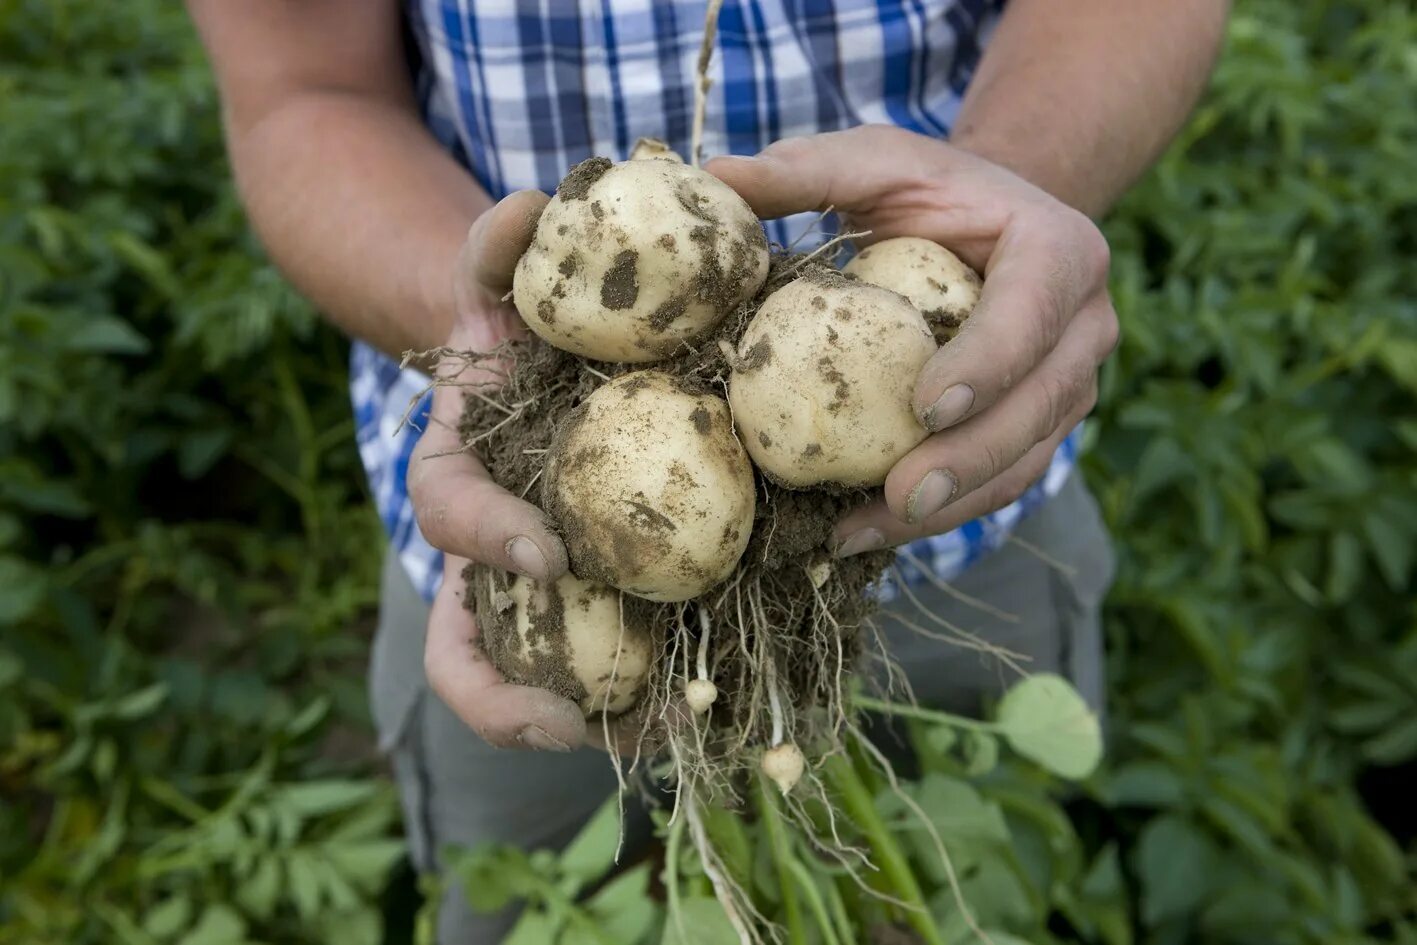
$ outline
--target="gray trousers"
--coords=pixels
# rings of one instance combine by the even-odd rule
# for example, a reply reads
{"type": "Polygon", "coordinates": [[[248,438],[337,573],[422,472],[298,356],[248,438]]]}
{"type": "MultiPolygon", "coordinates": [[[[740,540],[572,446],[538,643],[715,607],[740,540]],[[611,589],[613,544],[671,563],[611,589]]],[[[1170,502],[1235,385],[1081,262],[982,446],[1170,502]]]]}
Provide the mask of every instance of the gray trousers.
{"type": "MultiPolygon", "coordinates": [[[[372,703],[381,749],[390,754],[401,797],[411,855],[419,870],[436,870],[440,851],[447,845],[470,846],[490,840],[529,848],[562,848],[617,786],[605,753],[587,748],[566,754],[495,749],[476,736],[428,688],[421,664],[427,609],[391,553],[384,569],[381,607],[370,672],[372,703]]],[[[981,559],[949,586],[1017,619],[1004,620],[957,596],[929,586],[913,588],[919,605],[947,621],[1023,657],[1023,670],[1056,672],[1068,677],[1096,709],[1102,703],[1102,642],[1098,609],[1112,576],[1114,559],[1094,501],[1076,474],[1057,496],[1022,522],[1015,532],[1018,539],[981,559]]],[[[982,699],[999,693],[1017,678],[993,657],[923,636],[900,621],[927,624],[914,603],[902,598],[887,607],[881,621],[887,645],[920,703],[959,712],[976,712],[982,699]]],[[[451,887],[439,915],[439,945],[479,945],[498,942],[515,916],[477,916],[465,905],[460,890],[451,887]]]]}

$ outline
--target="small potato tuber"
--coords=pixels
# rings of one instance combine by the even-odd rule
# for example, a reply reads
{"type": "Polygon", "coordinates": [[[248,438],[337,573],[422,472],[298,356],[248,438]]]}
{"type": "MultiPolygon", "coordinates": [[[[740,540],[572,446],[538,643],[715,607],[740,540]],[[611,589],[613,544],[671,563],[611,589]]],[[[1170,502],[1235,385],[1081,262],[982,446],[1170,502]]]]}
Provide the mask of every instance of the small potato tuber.
{"type": "Polygon", "coordinates": [[[761,771],[776,784],[783,795],[788,794],[801,778],[805,768],[805,760],[800,748],[789,742],[775,746],[766,751],[761,759],[761,771]]]}
{"type": "Polygon", "coordinates": [[[597,389],[572,414],[553,443],[545,470],[543,497],[545,507],[561,526],[574,572],[652,601],[675,602],[695,598],[730,575],[748,543],[755,507],[755,489],[750,460],[734,434],[727,404],[717,396],[693,392],[665,372],[650,370],[623,375],[597,389]]]}
{"type": "Polygon", "coordinates": [[[953,338],[978,302],[982,286],[979,276],[952,252],[932,241],[916,237],[900,237],[881,241],[862,251],[845,266],[843,271],[871,284],[890,289],[906,297],[922,314],[940,344],[953,338]]]}
{"type": "Polygon", "coordinates": [[[745,330],[735,353],[729,397],[740,436],[757,466],[780,485],[799,489],[829,482],[850,486],[880,486],[891,466],[927,436],[910,407],[916,376],[937,347],[921,314],[901,294],[829,273],[797,279],[769,295],[745,330]]]}
{"type": "Polygon", "coordinates": [[[537,582],[525,577],[488,574],[482,579],[493,583],[482,618],[487,652],[501,673],[514,682],[541,687],[577,701],[586,716],[599,712],[617,714],[632,708],[642,692],[652,657],[650,629],[628,612],[615,589],[581,580],[570,573],[551,583],[537,582]]]}

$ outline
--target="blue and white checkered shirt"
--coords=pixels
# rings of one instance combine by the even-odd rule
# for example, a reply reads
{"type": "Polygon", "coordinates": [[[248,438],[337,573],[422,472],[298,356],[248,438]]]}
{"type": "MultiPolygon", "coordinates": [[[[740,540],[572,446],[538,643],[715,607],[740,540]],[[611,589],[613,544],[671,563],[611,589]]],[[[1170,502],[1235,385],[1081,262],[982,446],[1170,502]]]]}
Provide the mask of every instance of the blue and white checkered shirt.
{"type": "MultiPolygon", "coordinates": [[[[420,106],[429,129],[495,199],[525,187],[551,192],[569,166],[593,155],[624,159],[639,136],[658,137],[688,155],[696,62],[706,4],[700,0],[542,0],[538,4],[498,0],[403,0],[414,45],[420,106]]],[[[781,138],[837,130],[864,123],[890,123],[931,135],[946,136],[986,41],[1002,9],[1000,0],[728,0],[721,10],[704,139],[704,154],[752,154],[781,138]]],[[[350,357],[359,449],[381,517],[404,566],[423,597],[431,599],[441,579],[441,555],[419,533],[405,484],[408,461],[427,415],[427,397],[401,427],[409,402],[427,387],[427,378],[357,341],[350,357]]],[[[1077,432],[1057,452],[1045,476],[1017,502],[953,531],[910,545],[910,555],[948,581],[1005,540],[1018,521],[1061,488],[1075,463],[1077,432]]],[[[768,222],[768,238],[784,246],[809,227],[810,215],[768,222]]],[[[904,559],[900,569],[908,581],[921,575],[904,559]]]]}

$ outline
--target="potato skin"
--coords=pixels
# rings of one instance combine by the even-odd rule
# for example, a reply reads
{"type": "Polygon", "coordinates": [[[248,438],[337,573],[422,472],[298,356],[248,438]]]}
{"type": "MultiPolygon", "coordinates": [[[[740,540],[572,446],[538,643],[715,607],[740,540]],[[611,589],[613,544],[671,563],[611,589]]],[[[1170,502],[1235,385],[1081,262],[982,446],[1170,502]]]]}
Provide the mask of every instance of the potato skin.
{"type": "Polygon", "coordinates": [[[515,269],[513,292],[517,310],[533,332],[557,347],[594,360],[635,363],[659,360],[704,337],[728,314],[762,287],[768,268],[768,247],[763,228],[742,198],[715,177],[695,168],[666,159],[644,159],[615,164],[595,157],[573,168],[541,215],[534,240],[515,269]]]}
{"type": "Polygon", "coordinates": [[[740,436],[759,470],[784,486],[802,488],[828,483],[867,487],[881,485],[892,465],[928,435],[912,412],[911,401],[918,372],[938,348],[921,314],[902,296],[882,288],[832,275],[817,275],[797,279],[768,296],[740,339],[728,395],[740,436]]]}
{"type": "Polygon", "coordinates": [[[860,252],[842,270],[866,282],[892,290],[906,297],[922,313],[935,335],[937,342],[942,344],[955,336],[978,302],[982,286],[981,278],[951,251],[929,240],[915,237],[900,237],[881,241],[860,252]]]}
{"type": "Polygon", "coordinates": [[[620,595],[615,589],[581,580],[569,573],[548,586],[517,575],[507,591],[515,606],[516,627],[526,656],[533,669],[528,684],[545,686],[547,681],[536,679],[537,658],[556,660],[547,652],[554,629],[535,626],[543,619],[558,620],[564,633],[564,667],[548,668],[542,672],[569,671],[581,688],[580,707],[587,716],[600,712],[618,714],[631,708],[641,694],[651,661],[651,639],[647,628],[628,619],[622,633],[620,595]]]}
{"type": "Polygon", "coordinates": [[[749,457],[732,431],[732,419],[725,401],[712,395],[689,391],[665,372],[649,370],[623,375],[597,389],[567,420],[549,451],[542,494],[544,506],[560,526],[575,573],[648,600],[674,602],[694,599],[731,574],[747,544],[753,523],[755,488],[749,457]]]}

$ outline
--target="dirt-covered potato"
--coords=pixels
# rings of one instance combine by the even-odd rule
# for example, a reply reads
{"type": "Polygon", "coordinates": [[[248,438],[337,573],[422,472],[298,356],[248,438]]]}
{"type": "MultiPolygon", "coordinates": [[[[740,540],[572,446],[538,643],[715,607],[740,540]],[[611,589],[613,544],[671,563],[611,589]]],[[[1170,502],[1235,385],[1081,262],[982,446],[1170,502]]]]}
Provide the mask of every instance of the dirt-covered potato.
{"type": "Polygon", "coordinates": [[[740,339],[731,376],[729,399],[739,434],[757,466],[781,485],[800,488],[826,483],[856,486],[879,486],[894,463],[927,436],[910,407],[917,374],[938,347],[919,311],[900,294],[830,273],[798,278],[767,297],[740,339]]]}
{"type": "Polygon", "coordinates": [[[637,608],[622,606],[620,593],[611,587],[582,581],[570,573],[550,584],[484,569],[473,580],[483,586],[475,586],[484,650],[503,676],[513,682],[545,688],[576,702],[587,716],[600,712],[618,714],[632,708],[642,691],[652,657],[651,632],[637,608]]]}
{"type": "Polygon", "coordinates": [[[733,570],[748,542],[754,515],[755,491],[750,460],[734,434],[728,404],[712,394],[691,392],[665,372],[650,370],[626,374],[598,388],[566,421],[547,455],[542,496],[544,505],[560,526],[575,573],[649,600],[671,602],[693,599],[720,582],[733,570]]]}
{"type": "Polygon", "coordinates": [[[762,226],[742,198],[712,175],[670,159],[640,159],[617,164],[594,157],[577,165],[563,180],[541,216],[533,242],[519,262],[514,275],[514,303],[532,331],[559,348],[591,359],[632,363],[659,360],[704,337],[730,312],[761,289],[768,269],[768,247],[762,226]]]}
{"type": "Polygon", "coordinates": [[[980,296],[982,283],[978,275],[951,251],[929,240],[915,237],[898,237],[877,243],[859,253],[842,270],[868,283],[893,290],[909,299],[922,313],[940,345],[952,338],[972,312],[980,296]]]}

